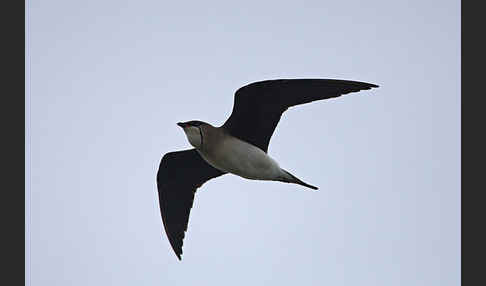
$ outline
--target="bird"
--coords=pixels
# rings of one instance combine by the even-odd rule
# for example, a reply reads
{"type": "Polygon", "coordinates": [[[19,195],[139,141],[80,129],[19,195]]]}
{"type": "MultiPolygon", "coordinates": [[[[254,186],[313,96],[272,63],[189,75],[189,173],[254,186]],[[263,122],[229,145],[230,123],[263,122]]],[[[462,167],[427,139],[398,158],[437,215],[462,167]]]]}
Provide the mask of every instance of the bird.
{"type": "Polygon", "coordinates": [[[279,166],[276,160],[267,155],[270,139],[283,113],[291,107],[319,100],[334,98],[346,94],[379,87],[378,85],[358,81],[334,79],[304,78],[292,79],[273,79],[254,82],[241,87],[235,92],[232,113],[222,126],[216,127],[203,121],[195,120],[177,123],[183,130],[189,143],[194,148],[166,153],[161,159],[156,179],[160,210],[165,232],[170,244],[178,259],[181,260],[183,243],[196,190],[209,180],[229,173],[251,180],[265,180],[296,184],[316,191],[317,187],[304,182],[279,166]]]}

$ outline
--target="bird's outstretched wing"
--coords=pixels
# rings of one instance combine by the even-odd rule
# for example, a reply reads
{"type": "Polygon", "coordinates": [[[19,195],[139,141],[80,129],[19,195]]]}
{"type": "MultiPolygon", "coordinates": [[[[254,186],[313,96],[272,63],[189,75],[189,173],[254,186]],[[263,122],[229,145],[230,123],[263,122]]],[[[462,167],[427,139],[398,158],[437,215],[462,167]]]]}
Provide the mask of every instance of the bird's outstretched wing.
{"type": "Polygon", "coordinates": [[[181,259],[183,240],[188,223],[190,211],[192,207],[195,193],[197,188],[207,181],[224,174],[204,161],[195,149],[167,153],[162,158],[157,175],[157,184],[159,199],[160,210],[166,234],[173,249],[179,260],[181,259]]]}
{"type": "Polygon", "coordinates": [[[242,87],[236,91],[232,113],[222,127],[226,129],[230,134],[238,138],[254,145],[267,152],[269,141],[278,123],[283,112],[292,106],[307,103],[318,100],[336,97],[349,93],[373,88],[379,86],[373,84],[362,82],[344,80],[326,79],[278,79],[255,82],[242,87]]]}

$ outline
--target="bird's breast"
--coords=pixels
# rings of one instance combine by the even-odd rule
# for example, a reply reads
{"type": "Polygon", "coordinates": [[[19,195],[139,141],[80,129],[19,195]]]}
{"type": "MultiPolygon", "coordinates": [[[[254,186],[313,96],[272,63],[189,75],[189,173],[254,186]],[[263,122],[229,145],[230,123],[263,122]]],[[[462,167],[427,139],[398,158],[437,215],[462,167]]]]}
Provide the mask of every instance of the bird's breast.
{"type": "Polygon", "coordinates": [[[248,179],[265,180],[274,180],[280,173],[280,168],[277,162],[274,160],[263,151],[257,147],[250,144],[237,138],[228,136],[216,144],[211,148],[209,150],[199,151],[202,157],[212,166],[222,171],[232,173],[248,179]]]}

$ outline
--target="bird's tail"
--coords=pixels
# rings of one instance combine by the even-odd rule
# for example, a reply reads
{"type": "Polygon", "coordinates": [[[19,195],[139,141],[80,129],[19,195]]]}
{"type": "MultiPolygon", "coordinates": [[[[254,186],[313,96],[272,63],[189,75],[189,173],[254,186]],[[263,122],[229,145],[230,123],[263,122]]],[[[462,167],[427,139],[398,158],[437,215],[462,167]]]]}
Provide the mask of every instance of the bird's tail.
{"type": "Polygon", "coordinates": [[[285,175],[285,176],[282,177],[280,181],[288,183],[293,183],[297,184],[310,188],[314,190],[318,190],[318,187],[313,186],[304,182],[293,175],[287,171],[283,169],[281,169],[285,175]]]}

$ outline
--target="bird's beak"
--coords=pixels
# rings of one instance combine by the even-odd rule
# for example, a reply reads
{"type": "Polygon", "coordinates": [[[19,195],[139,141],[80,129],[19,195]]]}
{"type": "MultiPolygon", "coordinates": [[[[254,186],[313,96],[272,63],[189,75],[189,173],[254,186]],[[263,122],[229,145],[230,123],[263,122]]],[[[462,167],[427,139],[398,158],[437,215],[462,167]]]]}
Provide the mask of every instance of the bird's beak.
{"type": "Polygon", "coordinates": [[[179,122],[176,124],[182,128],[183,128],[187,125],[181,122],[179,122]]]}

